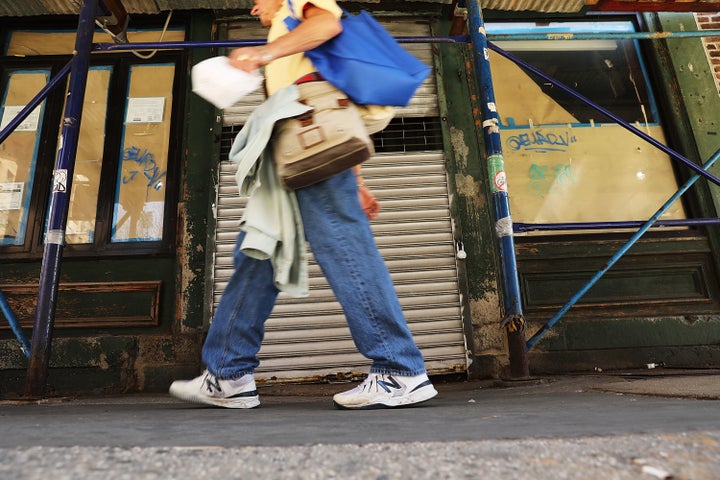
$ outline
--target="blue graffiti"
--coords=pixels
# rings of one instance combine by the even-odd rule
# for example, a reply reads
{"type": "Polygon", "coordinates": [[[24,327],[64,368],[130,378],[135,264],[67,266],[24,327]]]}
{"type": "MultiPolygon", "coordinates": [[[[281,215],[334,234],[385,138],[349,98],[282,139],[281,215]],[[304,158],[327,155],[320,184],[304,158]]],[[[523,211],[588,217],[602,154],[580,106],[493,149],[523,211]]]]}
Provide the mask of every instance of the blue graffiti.
{"type": "Polygon", "coordinates": [[[138,169],[132,170],[128,170],[122,179],[123,184],[127,184],[133,181],[141,171],[147,182],[148,191],[151,188],[157,191],[161,190],[163,186],[161,179],[166,176],[167,171],[161,171],[155,161],[153,153],[146,150],[141,152],[140,148],[134,146],[124,149],[123,158],[123,162],[128,161],[133,162],[138,169]]]}
{"type": "Polygon", "coordinates": [[[508,138],[506,142],[509,148],[514,151],[524,150],[542,153],[553,151],[566,151],[570,144],[576,142],[577,138],[568,132],[563,134],[547,133],[543,133],[539,131],[534,131],[530,133],[525,133],[508,138]]]}

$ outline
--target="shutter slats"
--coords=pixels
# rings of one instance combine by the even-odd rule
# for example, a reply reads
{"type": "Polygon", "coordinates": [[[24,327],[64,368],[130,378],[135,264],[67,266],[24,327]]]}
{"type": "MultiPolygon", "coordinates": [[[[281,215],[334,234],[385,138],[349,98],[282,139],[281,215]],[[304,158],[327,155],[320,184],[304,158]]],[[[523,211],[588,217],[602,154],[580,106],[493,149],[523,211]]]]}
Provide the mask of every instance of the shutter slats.
{"type": "MultiPolygon", "coordinates": [[[[335,353],[323,355],[308,355],[300,357],[284,357],[274,354],[267,355],[262,349],[259,355],[261,363],[256,372],[257,378],[276,378],[280,380],[308,380],[323,379],[327,376],[335,375],[339,372],[346,373],[340,377],[349,378],[351,373],[367,372],[367,360],[361,355],[353,350],[339,355],[335,353]]],[[[437,365],[437,370],[447,373],[452,372],[461,372],[465,370],[465,352],[460,352],[452,346],[424,347],[423,352],[427,366],[437,365]]]]}
{"type": "MultiPolygon", "coordinates": [[[[317,356],[333,354],[336,355],[346,355],[357,351],[348,331],[347,334],[340,337],[331,336],[327,338],[319,334],[320,340],[310,338],[298,345],[299,342],[275,342],[269,341],[264,343],[260,351],[260,357],[265,356],[272,358],[293,357],[297,356],[298,347],[300,346],[306,356],[317,356]]],[[[435,347],[454,342],[462,341],[462,336],[461,332],[455,332],[451,333],[432,333],[431,335],[413,334],[419,348],[427,347],[435,347]]]]}
{"type": "MultiPolygon", "coordinates": [[[[353,341],[349,331],[345,326],[312,328],[312,326],[304,325],[297,329],[268,329],[263,340],[269,345],[290,344],[300,342],[312,342],[316,344],[322,344],[329,341],[334,343],[338,341],[353,341]]],[[[414,336],[427,335],[446,335],[455,336],[459,333],[456,328],[456,322],[449,320],[444,321],[438,321],[430,323],[413,325],[414,336]]],[[[434,341],[440,341],[439,337],[435,337],[434,341]]]]}

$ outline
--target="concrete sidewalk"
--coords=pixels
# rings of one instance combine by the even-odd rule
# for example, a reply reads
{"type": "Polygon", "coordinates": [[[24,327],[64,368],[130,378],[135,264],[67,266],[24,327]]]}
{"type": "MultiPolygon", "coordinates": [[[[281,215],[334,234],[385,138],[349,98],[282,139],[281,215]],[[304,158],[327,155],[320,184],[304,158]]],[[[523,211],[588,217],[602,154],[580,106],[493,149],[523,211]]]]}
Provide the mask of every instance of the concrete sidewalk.
{"type": "Polygon", "coordinates": [[[435,382],[441,395],[427,403],[413,408],[366,411],[333,410],[330,396],[348,385],[306,385],[261,387],[262,408],[241,411],[187,405],[162,394],[48,400],[37,405],[7,400],[0,403],[0,478],[109,479],[261,478],[280,479],[338,478],[377,479],[411,478],[614,479],[658,478],[719,479],[720,471],[720,371],[670,371],[656,370],[577,376],[557,376],[521,381],[435,382]]]}

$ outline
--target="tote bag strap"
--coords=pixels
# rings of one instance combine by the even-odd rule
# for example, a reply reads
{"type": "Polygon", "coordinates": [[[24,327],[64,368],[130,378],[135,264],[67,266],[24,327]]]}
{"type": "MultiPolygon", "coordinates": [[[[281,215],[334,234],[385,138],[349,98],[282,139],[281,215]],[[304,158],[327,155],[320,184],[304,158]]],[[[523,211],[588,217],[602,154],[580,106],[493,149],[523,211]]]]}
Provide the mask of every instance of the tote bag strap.
{"type": "Polygon", "coordinates": [[[297,23],[295,23],[295,26],[300,23],[301,19],[301,17],[296,10],[292,0],[286,0],[286,2],[291,13],[291,15],[292,19],[297,21],[297,23]]]}

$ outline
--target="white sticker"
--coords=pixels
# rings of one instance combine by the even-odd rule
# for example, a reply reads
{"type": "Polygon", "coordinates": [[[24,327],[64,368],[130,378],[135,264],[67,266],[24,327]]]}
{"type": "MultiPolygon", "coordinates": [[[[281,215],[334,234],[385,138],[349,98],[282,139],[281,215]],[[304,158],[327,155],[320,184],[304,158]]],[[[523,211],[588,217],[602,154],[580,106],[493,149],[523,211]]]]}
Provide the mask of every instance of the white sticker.
{"type": "Polygon", "coordinates": [[[163,123],[165,97],[133,97],[128,100],[127,112],[125,121],[127,124],[150,123],[163,123]]]}
{"type": "MultiPolygon", "coordinates": [[[[41,108],[38,106],[16,127],[15,132],[25,131],[26,132],[34,132],[38,130],[40,118],[40,112],[41,108]]],[[[0,130],[4,129],[17,115],[26,105],[5,105],[3,112],[2,119],[0,122],[0,130]]]]}
{"type": "Polygon", "coordinates": [[[6,182],[4,183],[0,183],[0,211],[15,210],[21,209],[24,187],[24,182],[6,182]]]}
{"type": "Polygon", "coordinates": [[[54,175],[53,184],[53,192],[67,192],[67,169],[60,169],[55,171],[54,175]]]}

